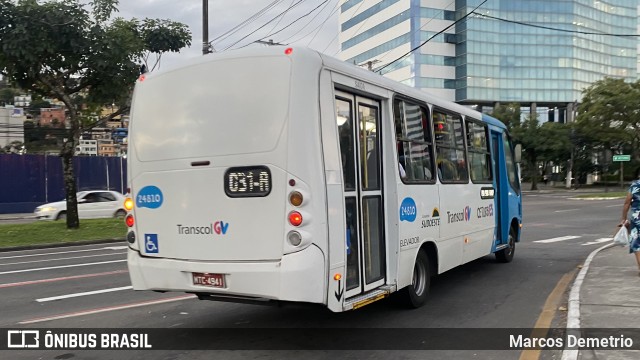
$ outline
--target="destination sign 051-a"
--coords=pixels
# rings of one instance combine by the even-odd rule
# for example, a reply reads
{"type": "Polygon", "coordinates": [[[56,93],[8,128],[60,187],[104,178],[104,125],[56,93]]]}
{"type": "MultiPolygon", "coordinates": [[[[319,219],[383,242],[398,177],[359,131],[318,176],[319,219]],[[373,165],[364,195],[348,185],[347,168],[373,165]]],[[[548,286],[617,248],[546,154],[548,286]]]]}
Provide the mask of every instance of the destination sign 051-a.
{"type": "Polygon", "coordinates": [[[631,156],[629,155],[613,155],[613,160],[614,162],[629,161],[631,160],[631,156]]]}

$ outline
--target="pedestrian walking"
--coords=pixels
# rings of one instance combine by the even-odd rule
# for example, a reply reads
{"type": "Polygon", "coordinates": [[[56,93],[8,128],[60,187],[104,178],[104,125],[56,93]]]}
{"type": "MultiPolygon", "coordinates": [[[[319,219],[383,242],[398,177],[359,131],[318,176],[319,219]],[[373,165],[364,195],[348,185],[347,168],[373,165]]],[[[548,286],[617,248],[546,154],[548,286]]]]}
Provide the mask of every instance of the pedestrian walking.
{"type": "Polygon", "coordinates": [[[630,209],[631,209],[630,225],[630,240],[629,249],[630,253],[634,253],[635,255],[638,266],[639,274],[640,276],[640,239],[639,235],[640,227],[640,166],[635,173],[635,177],[630,186],[623,207],[621,223],[617,226],[625,226],[627,221],[627,217],[630,209]]]}

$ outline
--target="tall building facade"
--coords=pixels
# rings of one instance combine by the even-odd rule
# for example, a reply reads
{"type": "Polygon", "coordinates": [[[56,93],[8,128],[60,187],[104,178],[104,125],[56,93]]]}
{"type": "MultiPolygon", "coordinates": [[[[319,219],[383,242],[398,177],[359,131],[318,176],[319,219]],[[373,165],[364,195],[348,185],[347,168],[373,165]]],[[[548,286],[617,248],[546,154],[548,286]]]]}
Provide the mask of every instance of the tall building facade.
{"type": "Polygon", "coordinates": [[[638,34],[638,0],[490,0],[483,3],[483,0],[346,0],[341,3],[340,27],[341,58],[346,61],[370,66],[386,76],[462,104],[490,108],[497,103],[519,103],[525,108],[531,107],[531,112],[544,107],[546,120],[563,121],[569,117],[576,102],[580,102],[582,90],[594,82],[608,76],[633,81],[637,80],[638,64],[638,38],[631,35],[638,34]],[[407,56],[401,57],[416,48],[407,56]]]}

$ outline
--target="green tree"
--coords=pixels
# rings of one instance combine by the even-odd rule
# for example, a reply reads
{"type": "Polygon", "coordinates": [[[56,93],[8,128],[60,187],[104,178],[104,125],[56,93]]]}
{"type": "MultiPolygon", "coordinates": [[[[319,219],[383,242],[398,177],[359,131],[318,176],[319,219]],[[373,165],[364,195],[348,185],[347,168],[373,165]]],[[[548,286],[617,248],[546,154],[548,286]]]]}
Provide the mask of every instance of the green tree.
{"type": "Polygon", "coordinates": [[[520,117],[521,115],[521,111],[520,104],[516,103],[512,103],[507,105],[499,105],[495,107],[491,115],[504,123],[510,131],[515,127],[519,127],[521,121],[520,117]]]}
{"type": "Polygon", "coordinates": [[[118,4],[118,0],[94,0],[88,4],[81,0],[47,1],[27,0],[0,0],[0,72],[21,88],[42,96],[54,98],[63,102],[67,108],[70,127],[60,154],[63,162],[65,190],[67,202],[67,228],[79,228],[77,211],[76,186],[72,159],[77,142],[84,126],[93,126],[128,111],[131,90],[139,74],[139,63],[154,53],[160,58],[164,52],[176,52],[191,44],[191,35],[186,25],[168,20],[110,19],[118,4]],[[107,104],[116,104],[120,110],[95,123],[93,114],[88,114],[86,109],[95,109],[107,104]]]}
{"type": "Polygon", "coordinates": [[[2,88],[4,89],[0,89],[0,105],[6,105],[13,104],[14,102],[14,97],[18,95],[18,90],[11,88],[2,88]]]}
{"type": "Polygon", "coordinates": [[[537,184],[540,176],[539,169],[540,165],[546,168],[548,163],[563,164],[570,158],[571,149],[570,132],[569,126],[565,124],[548,122],[540,125],[536,113],[530,115],[522,122],[520,104],[509,104],[507,105],[500,105],[495,108],[492,116],[505,123],[513,138],[514,142],[522,144],[523,150],[523,158],[524,160],[523,169],[528,173],[531,180],[531,190],[537,190],[537,184]]]}
{"type": "Polygon", "coordinates": [[[620,153],[631,154],[637,160],[640,155],[638,148],[640,141],[640,80],[630,84],[621,79],[606,78],[596,82],[584,90],[582,102],[579,106],[575,129],[577,141],[576,151],[579,155],[577,164],[583,168],[582,172],[597,168],[592,159],[598,158],[600,168],[606,176],[607,165],[611,162],[610,154],[620,153]]]}

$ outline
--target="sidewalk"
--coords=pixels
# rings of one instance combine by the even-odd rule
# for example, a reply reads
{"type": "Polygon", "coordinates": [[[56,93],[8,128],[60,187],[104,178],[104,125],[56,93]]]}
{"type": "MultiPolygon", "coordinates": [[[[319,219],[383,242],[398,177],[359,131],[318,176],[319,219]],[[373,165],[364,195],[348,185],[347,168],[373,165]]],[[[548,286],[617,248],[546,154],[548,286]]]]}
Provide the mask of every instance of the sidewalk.
{"type": "MultiPolygon", "coordinates": [[[[580,328],[589,329],[615,328],[620,329],[628,328],[634,331],[621,330],[619,334],[634,338],[634,347],[637,347],[638,336],[640,325],[640,279],[639,272],[634,255],[628,253],[628,247],[614,246],[600,250],[593,258],[590,264],[584,263],[588,268],[579,290],[579,314],[580,328]]],[[[585,360],[624,359],[640,359],[640,350],[595,350],[578,350],[577,359],[585,360]]]]}
{"type": "Polygon", "coordinates": [[[11,220],[30,219],[34,219],[35,217],[34,213],[13,213],[11,214],[0,214],[0,221],[3,220],[11,220]]]}

